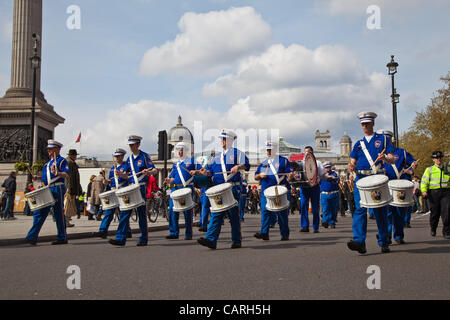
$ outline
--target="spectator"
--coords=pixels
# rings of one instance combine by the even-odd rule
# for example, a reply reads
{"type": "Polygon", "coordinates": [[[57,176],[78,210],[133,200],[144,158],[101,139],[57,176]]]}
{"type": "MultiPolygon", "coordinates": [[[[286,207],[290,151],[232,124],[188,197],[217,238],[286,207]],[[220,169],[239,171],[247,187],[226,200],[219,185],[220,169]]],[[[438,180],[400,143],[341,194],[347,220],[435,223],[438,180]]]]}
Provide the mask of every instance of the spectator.
{"type": "Polygon", "coordinates": [[[4,189],[6,197],[6,205],[4,210],[3,213],[2,219],[5,220],[12,220],[16,219],[14,216],[14,200],[16,189],[16,173],[17,172],[13,171],[9,174],[11,175],[6,179],[2,185],[4,189]]]}
{"type": "Polygon", "coordinates": [[[69,167],[68,177],[65,181],[66,188],[65,203],[64,205],[66,218],[66,227],[72,227],[75,225],[70,223],[71,217],[77,214],[76,205],[76,198],[81,194],[82,190],[80,183],[79,167],[76,163],[77,155],[77,151],[74,149],[70,149],[68,155],[67,160],[69,167]]]}
{"type": "Polygon", "coordinates": [[[88,216],[88,220],[94,220],[93,215],[91,212],[90,205],[91,207],[90,202],[92,187],[93,182],[96,177],[97,176],[93,175],[90,177],[90,181],[87,187],[86,200],[87,205],[88,203],[86,210],[87,208],[88,216]]]}
{"type": "Polygon", "coordinates": [[[293,214],[295,213],[295,210],[298,210],[300,214],[299,192],[298,194],[298,190],[299,191],[296,187],[293,186],[291,189],[290,208],[290,213],[293,214]]]}
{"type": "MultiPolygon", "coordinates": [[[[27,186],[27,187],[24,192],[26,194],[28,193],[36,190],[33,185],[33,183],[29,183],[27,186]]],[[[31,216],[32,214],[32,213],[28,204],[28,201],[25,201],[25,211],[27,216],[31,216]]]]}
{"type": "Polygon", "coordinates": [[[104,190],[105,188],[105,171],[101,170],[99,176],[95,177],[92,183],[91,192],[90,203],[94,208],[94,212],[96,216],[97,221],[101,221],[101,215],[102,213],[100,208],[101,202],[99,196],[104,190]]]}
{"type": "Polygon", "coordinates": [[[149,199],[153,199],[154,197],[154,192],[159,191],[160,189],[157,184],[156,181],[155,177],[153,175],[149,174],[149,179],[147,185],[147,191],[146,198],[149,199]]]}

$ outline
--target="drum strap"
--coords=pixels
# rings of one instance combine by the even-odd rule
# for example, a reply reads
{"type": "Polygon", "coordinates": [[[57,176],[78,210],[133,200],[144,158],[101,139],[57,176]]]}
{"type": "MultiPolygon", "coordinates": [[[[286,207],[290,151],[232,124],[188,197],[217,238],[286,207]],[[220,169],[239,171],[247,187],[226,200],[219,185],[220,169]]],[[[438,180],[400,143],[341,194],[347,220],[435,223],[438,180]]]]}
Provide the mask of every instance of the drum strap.
{"type": "Polygon", "coordinates": [[[51,179],[51,173],[50,169],[51,163],[52,160],[51,159],[48,163],[46,170],[47,176],[47,186],[51,185],[53,182],[59,179],[59,178],[57,175],[55,178],[51,179]]]}
{"type": "Polygon", "coordinates": [[[275,168],[273,164],[272,159],[269,158],[268,161],[270,168],[274,175],[276,179],[277,183],[277,185],[280,185],[280,182],[286,177],[284,176],[280,179],[275,168]]]}
{"type": "Polygon", "coordinates": [[[135,171],[134,164],[134,156],[132,153],[130,156],[130,165],[132,170],[132,174],[134,179],[134,183],[137,184],[139,180],[138,179],[135,171]]]}
{"type": "MultiPolygon", "coordinates": [[[[224,152],[222,152],[222,154],[220,156],[222,172],[223,172],[224,180],[225,182],[229,182],[227,181],[232,178],[235,174],[227,175],[226,171],[227,171],[225,163],[225,158],[226,156],[224,152]]],[[[237,158],[236,156],[235,159],[237,158]]]]}
{"type": "Polygon", "coordinates": [[[375,175],[377,171],[377,167],[373,166],[374,163],[372,158],[368,150],[367,149],[365,144],[363,140],[360,140],[360,144],[366,158],[372,168],[373,175],[374,173],[375,175]]]}
{"type": "Polygon", "coordinates": [[[392,164],[391,165],[397,177],[397,179],[400,179],[400,174],[395,164],[396,163],[392,164]]]}
{"type": "Polygon", "coordinates": [[[192,175],[191,178],[187,180],[189,181],[185,181],[185,180],[180,168],[182,162],[180,161],[179,160],[176,164],[177,168],[177,171],[180,178],[182,182],[183,186],[184,187],[185,187],[191,183],[194,177],[192,175]]]}

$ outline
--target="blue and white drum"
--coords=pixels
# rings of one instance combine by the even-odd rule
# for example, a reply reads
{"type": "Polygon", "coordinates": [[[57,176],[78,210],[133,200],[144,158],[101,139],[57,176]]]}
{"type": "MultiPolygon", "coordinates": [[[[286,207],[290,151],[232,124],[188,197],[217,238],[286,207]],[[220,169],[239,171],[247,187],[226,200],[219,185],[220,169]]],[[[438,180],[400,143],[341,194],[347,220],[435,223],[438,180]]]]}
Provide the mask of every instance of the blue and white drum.
{"type": "Polygon", "coordinates": [[[170,196],[173,202],[173,211],[178,212],[184,212],[184,211],[192,209],[195,205],[195,204],[192,199],[192,189],[190,188],[184,188],[173,191],[170,195],[170,196]]]}
{"type": "Polygon", "coordinates": [[[56,202],[51,192],[50,187],[43,187],[38,189],[31,192],[25,194],[27,201],[31,211],[35,211],[54,205],[56,202]]]}
{"type": "Polygon", "coordinates": [[[395,180],[390,180],[388,184],[389,189],[393,200],[390,204],[391,206],[400,207],[409,207],[414,204],[413,193],[414,184],[410,181],[403,179],[399,179],[395,180]]]}
{"type": "Polygon", "coordinates": [[[365,177],[361,179],[356,182],[357,188],[359,189],[360,199],[360,206],[367,208],[379,208],[383,207],[387,205],[392,201],[392,197],[388,185],[389,180],[387,176],[378,174],[365,177]]]}
{"type": "Polygon", "coordinates": [[[235,199],[232,192],[232,184],[228,183],[223,183],[210,188],[206,191],[206,195],[207,195],[211,205],[210,210],[213,212],[222,212],[230,209],[239,204],[235,199]]]}

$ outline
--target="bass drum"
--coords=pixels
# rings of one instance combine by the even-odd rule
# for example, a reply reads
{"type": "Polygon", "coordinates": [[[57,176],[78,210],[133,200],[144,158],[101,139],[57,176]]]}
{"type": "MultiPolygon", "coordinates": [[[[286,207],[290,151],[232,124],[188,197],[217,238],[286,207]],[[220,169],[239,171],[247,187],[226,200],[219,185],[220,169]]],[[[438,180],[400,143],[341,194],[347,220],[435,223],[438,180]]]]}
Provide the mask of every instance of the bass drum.
{"type": "Polygon", "coordinates": [[[291,181],[290,184],[295,187],[308,186],[309,186],[304,169],[304,165],[303,161],[291,161],[290,164],[292,170],[294,174],[294,181],[291,181]]]}
{"type": "Polygon", "coordinates": [[[319,183],[319,179],[317,163],[315,156],[311,153],[307,152],[305,153],[304,162],[304,167],[306,178],[308,182],[311,187],[315,186],[319,183]]]}

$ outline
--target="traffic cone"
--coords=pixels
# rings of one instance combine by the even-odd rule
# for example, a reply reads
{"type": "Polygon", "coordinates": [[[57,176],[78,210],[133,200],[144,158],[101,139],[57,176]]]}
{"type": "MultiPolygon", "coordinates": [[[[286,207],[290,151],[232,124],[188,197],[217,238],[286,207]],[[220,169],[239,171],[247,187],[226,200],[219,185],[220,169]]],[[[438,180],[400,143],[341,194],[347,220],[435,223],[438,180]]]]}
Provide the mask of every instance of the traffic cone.
{"type": "Polygon", "coordinates": [[[311,200],[309,200],[309,206],[308,213],[312,213],[312,209],[311,200]]]}

